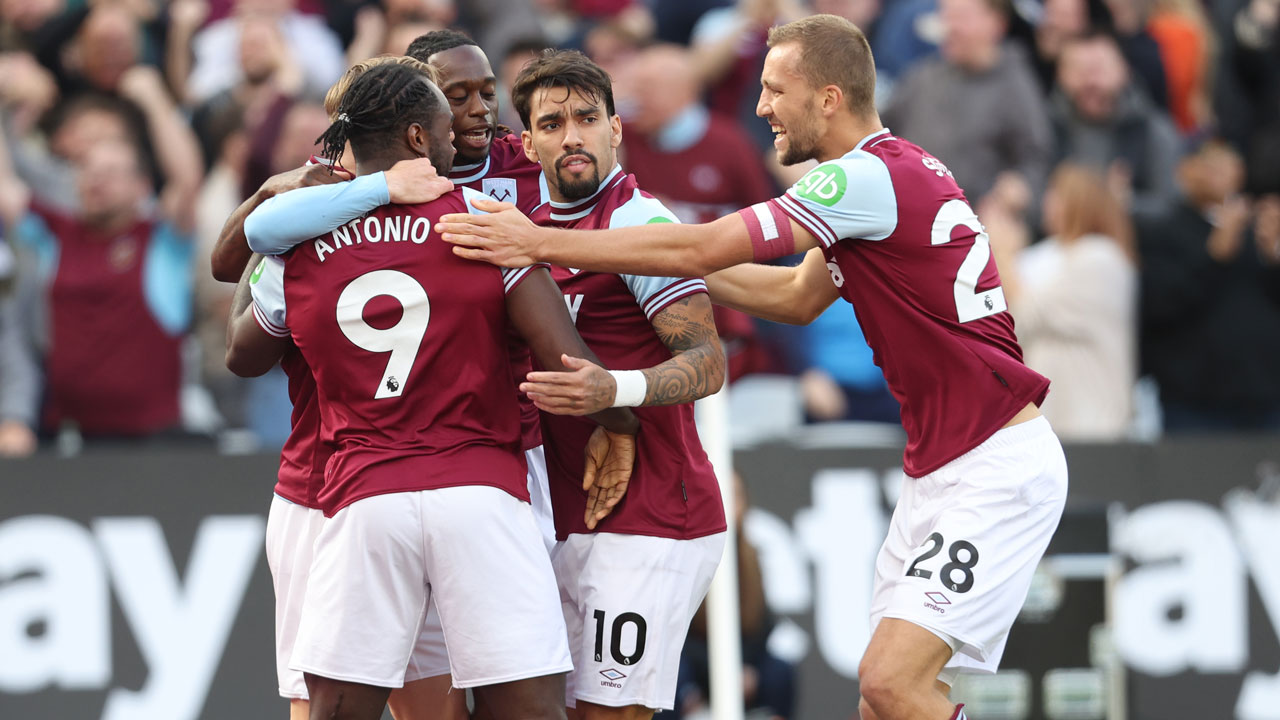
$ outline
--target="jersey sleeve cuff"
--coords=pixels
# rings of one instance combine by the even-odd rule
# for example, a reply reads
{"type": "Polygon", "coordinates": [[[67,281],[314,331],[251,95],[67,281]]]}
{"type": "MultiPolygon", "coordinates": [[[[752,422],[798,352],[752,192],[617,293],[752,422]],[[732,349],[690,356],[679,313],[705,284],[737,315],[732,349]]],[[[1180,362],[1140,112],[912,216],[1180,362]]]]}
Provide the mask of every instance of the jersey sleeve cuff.
{"type": "Polygon", "coordinates": [[[768,202],[776,207],[808,231],[826,248],[835,245],[840,239],[827,223],[806,207],[788,191],[783,195],[768,202]]]}
{"type": "Polygon", "coordinates": [[[266,314],[255,301],[251,305],[254,317],[261,329],[269,335],[279,338],[286,338],[290,336],[290,332],[288,328],[275,324],[268,318],[266,314]]]}
{"type": "Polygon", "coordinates": [[[651,320],[660,312],[672,304],[684,298],[701,293],[707,293],[705,281],[699,278],[679,280],[656,293],[645,302],[642,308],[647,319],[651,320]]]}
{"type": "Polygon", "coordinates": [[[550,269],[549,265],[545,263],[537,263],[533,265],[521,268],[502,268],[502,274],[505,294],[509,294],[517,288],[528,276],[533,269],[542,268],[550,269]]]}

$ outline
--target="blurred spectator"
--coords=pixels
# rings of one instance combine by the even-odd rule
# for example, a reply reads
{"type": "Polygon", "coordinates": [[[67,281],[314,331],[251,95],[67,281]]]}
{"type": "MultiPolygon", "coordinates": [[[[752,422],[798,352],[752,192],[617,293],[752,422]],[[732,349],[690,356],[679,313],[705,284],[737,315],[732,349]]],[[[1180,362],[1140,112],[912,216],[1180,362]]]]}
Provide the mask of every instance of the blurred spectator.
{"type": "Polygon", "coordinates": [[[1004,290],[1027,365],[1051,379],[1052,389],[1041,409],[1063,439],[1090,441],[1118,441],[1127,438],[1133,415],[1132,399],[1136,373],[1137,298],[1138,273],[1134,265],[1132,227],[1123,207],[1109,193],[1101,172],[1066,162],[1053,172],[1043,203],[1043,224],[1050,237],[1025,249],[1026,232],[1001,216],[985,216],[1004,290]]]}
{"type": "Polygon", "coordinates": [[[1041,86],[1046,93],[1052,89],[1056,75],[1058,59],[1067,41],[1085,34],[1091,24],[1089,8],[1089,0],[1044,0],[1041,17],[1033,32],[1034,56],[1033,60],[1041,86]]]}
{"type": "MultiPolygon", "coordinates": [[[[530,37],[515,41],[503,57],[498,70],[498,98],[510,99],[510,90],[516,78],[525,65],[541,54],[543,50],[552,46],[548,40],[538,37],[530,37]]],[[[522,122],[512,102],[499,102],[499,122],[518,134],[522,129],[522,122]]]]}
{"type": "Polygon", "coordinates": [[[650,0],[656,28],[654,35],[658,42],[689,45],[696,23],[709,11],[734,5],[734,0],[650,0]]]}
{"type": "Polygon", "coordinates": [[[766,40],[769,27],[803,17],[808,12],[794,0],[739,0],[735,5],[718,8],[705,13],[694,28],[690,44],[700,83],[706,90],[710,109],[724,116],[737,118],[761,151],[772,155],[773,137],[768,125],[755,117],[755,109],[759,95],[759,79],[764,57],[767,52],[766,40]]]}
{"type": "MultiPolygon", "coordinates": [[[[5,219],[19,215],[25,192],[17,178],[8,175],[0,178],[0,457],[21,457],[31,454],[36,448],[35,430],[39,388],[39,370],[31,351],[32,343],[26,335],[26,329],[20,321],[21,313],[13,294],[18,270],[15,256],[5,237],[5,219]]],[[[9,167],[6,147],[0,144],[0,170],[9,167]]]]}
{"type": "Polygon", "coordinates": [[[1167,80],[1170,113],[1179,129],[1185,133],[1207,126],[1211,119],[1211,108],[1209,96],[1209,81],[1215,42],[1207,16],[1199,0],[1154,0],[1154,10],[1148,24],[1148,31],[1158,44],[1167,80]]]}
{"type": "Polygon", "coordinates": [[[1280,192],[1280,170],[1276,161],[1280,156],[1280,45],[1276,42],[1280,25],[1280,3],[1273,0],[1224,0],[1215,6],[1220,17],[1221,71],[1215,81],[1215,103],[1218,128],[1223,136],[1244,153],[1248,169],[1246,187],[1252,192],[1280,192]]]}
{"type": "MultiPolygon", "coordinates": [[[[638,54],[623,73],[625,94],[618,99],[624,107],[623,162],[628,172],[634,174],[642,188],[661,199],[683,223],[704,223],[770,198],[774,193],[756,148],[734,120],[711,113],[699,102],[700,91],[688,52],[679,46],[665,45],[648,48],[638,54]]],[[[763,371],[772,365],[758,338],[753,319],[731,309],[715,307],[715,319],[728,357],[730,381],[749,373],[763,371]]]]}
{"type": "MultiPolygon", "coordinates": [[[[759,553],[746,537],[743,524],[750,503],[746,487],[740,476],[734,473],[735,497],[734,519],[737,541],[739,606],[743,663],[744,709],[752,711],[750,717],[764,716],[772,720],[785,720],[793,715],[796,678],[795,667],[770,653],[766,644],[775,624],[767,607],[759,553]]],[[[709,661],[707,634],[706,604],[704,600],[693,619],[681,656],[677,693],[673,717],[678,720],[707,710],[710,698],[709,661]]]]}
{"type": "Polygon", "coordinates": [[[799,328],[803,367],[799,379],[806,420],[810,422],[849,421],[877,422],[897,425],[901,423],[900,406],[888,389],[883,373],[874,361],[873,355],[855,315],[838,302],[829,307],[810,324],[799,328]]]}
{"type": "Polygon", "coordinates": [[[894,0],[886,4],[871,40],[878,72],[877,85],[882,80],[890,85],[918,61],[933,54],[941,42],[943,31],[939,16],[937,0],[894,0]]]}
{"type": "Polygon", "coordinates": [[[1056,137],[1056,160],[1067,159],[1107,172],[1114,191],[1131,193],[1131,208],[1136,214],[1162,213],[1176,197],[1176,187],[1173,176],[1180,148],[1177,132],[1170,121],[1130,79],[1129,69],[1114,38],[1104,33],[1092,32],[1068,41],[1063,48],[1058,65],[1058,86],[1050,100],[1050,116],[1056,137]]]}
{"type": "Polygon", "coordinates": [[[1051,152],[1051,136],[1045,105],[1022,47],[1004,42],[1011,10],[1008,0],[940,0],[939,5],[944,31],[940,57],[921,61],[898,82],[889,106],[882,115],[885,124],[901,136],[927,149],[946,164],[969,199],[977,206],[992,192],[990,200],[1002,203],[1010,213],[1021,214],[1043,185],[1051,152]]]}
{"type": "MultiPolygon", "coordinates": [[[[165,181],[159,201],[151,207],[152,185],[139,145],[126,139],[108,139],[91,145],[75,161],[79,211],[69,215],[35,201],[21,222],[17,239],[36,258],[36,299],[43,321],[33,333],[44,338],[45,400],[41,423],[47,432],[73,425],[86,435],[135,436],[159,432],[179,426],[179,392],[182,376],[180,345],[190,317],[190,239],[194,199],[201,176],[196,142],[170,100],[159,73],[148,67],[133,67],[120,80],[120,91],[144,110],[165,181]]],[[[4,204],[10,211],[22,204],[4,204]]]]}
{"type": "Polygon", "coordinates": [[[171,73],[170,79],[179,94],[188,104],[197,105],[245,83],[253,87],[285,69],[296,70],[300,77],[300,92],[320,99],[345,68],[345,56],[336,35],[320,17],[298,12],[290,0],[239,0],[236,15],[211,22],[195,33],[191,40],[192,67],[188,77],[182,78],[179,72],[171,73]]]}
{"type": "Polygon", "coordinates": [[[1243,185],[1242,157],[1224,143],[1211,141],[1180,162],[1177,172],[1183,195],[1174,207],[1157,217],[1141,219],[1137,227],[1142,267],[1142,364],[1158,383],[1167,433],[1278,430],[1280,426],[1280,268],[1280,196],[1267,195],[1253,203],[1237,194],[1243,185]]]}
{"type": "Polygon", "coordinates": [[[1133,71],[1136,81],[1145,91],[1158,108],[1166,111],[1169,106],[1166,74],[1158,44],[1148,29],[1148,16],[1152,0],[1104,0],[1102,11],[1094,14],[1102,16],[1101,26],[1113,34],[1126,61],[1133,71]]]}
{"type": "Polygon", "coordinates": [[[355,15],[355,36],[347,49],[347,64],[350,65],[381,54],[403,55],[414,39],[431,31],[444,29],[457,18],[457,9],[451,0],[383,0],[383,2],[365,5],[355,15]]]}

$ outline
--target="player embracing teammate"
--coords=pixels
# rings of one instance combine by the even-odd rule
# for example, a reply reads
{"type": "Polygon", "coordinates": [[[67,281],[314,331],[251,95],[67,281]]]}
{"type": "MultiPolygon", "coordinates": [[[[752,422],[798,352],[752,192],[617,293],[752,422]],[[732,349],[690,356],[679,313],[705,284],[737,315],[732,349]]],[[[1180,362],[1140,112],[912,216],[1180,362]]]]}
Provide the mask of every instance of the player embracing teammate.
{"type": "MultiPolygon", "coordinates": [[[[703,281],[692,278],[641,278],[554,268],[554,276],[588,346],[609,366],[626,369],[598,378],[596,395],[609,395],[611,404],[662,406],[636,410],[644,422],[629,487],[617,487],[609,498],[589,497],[581,482],[591,428],[578,418],[544,416],[551,494],[554,500],[558,541],[552,553],[575,666],[566,699],[583,718],[648,717],[658,708],[672,708],[679,654],[691,617],[703,597],[723,551],[725,521],[716,481],[697,439],[690,402],[720,388],[725,367],[703,281]],[[616,501],[624,488],[627,496],[608,518],[589,512],[596,502],[616,501]]],[[[621,137],[608,75],[579,53],[552,53],[523,74],[523,110],[532,130],[493,144],[487,158],[469,171],[468,181],[488,190],[514,190],[520,201],[547,198],[545,222],[572,226],[611,227],[674,221],[674,217],[617,167],[616,149],[621,137]],[[508,185],[504,174],[524,178],[508,185]]],[[[256,249],[279,252],[308,237],[336,232],[397,195],[383,178],[363,173],[349,185],[310,188],[275,198],[253,214],[250,238],[256,249]]],[[[493,82],[475,45],[415,42],[437,66],[454,114],[454,147],[473,151],[486,140],[476,101],[493,82]]],[[[577,353],[566,360],[576,367],[598,367],[577,353]]],[[[541,360],[539,366],[554,371],[558,366],[541,360]]]]}
{"type": "MultiPolygon", "coordinates": [[[[820,163],[782,196],[709,223],[574,232],[532,224],[516,210],[487,201],[472,204],[494,215],[449,215],[439,227],[461,256],[510,266],[539,261],[591,271],[706,275],[717,302],[772,319],[806,322],[841,296],[853,305],[890,388],[900,404],[908,441],[904,457],[905,482],[878,560],[871,619],[875,629],[860,668],[861,716],[878,720],[960,720],[964,710],[946,697],[959,671],[994,672],[1038,562],[1061,518],[1068,472],[1060,443],[1037,409],[1048,391],[1048,380],[1024,366],[985,232],[945,164],[882,126],[874,106],[875,70],[868,42],[856,26],[836,16],[816,15],[771,30],[757,112],[776,131],[775,148],[783,165],[817,159],[820,163]],[[796,253],[809,251],[797,269],[744,264],[796,253]]],[[[581,366],[571,374],[550,374],[537,390],[542,404],[582,397],[604,370],[581,366]]],[[[601,401],[575,404],[575,412],[608,405],[608,394],[601,401]]]]}

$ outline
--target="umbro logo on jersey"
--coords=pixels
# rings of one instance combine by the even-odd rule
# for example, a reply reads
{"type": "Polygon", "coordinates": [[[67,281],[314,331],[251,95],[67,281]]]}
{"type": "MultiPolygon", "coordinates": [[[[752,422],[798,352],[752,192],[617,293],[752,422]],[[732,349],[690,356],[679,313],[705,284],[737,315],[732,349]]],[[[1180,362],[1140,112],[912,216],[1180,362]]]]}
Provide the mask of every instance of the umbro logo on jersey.
{"type": "Polygon", "coordinates": [[[509,202],[515,204],[517,201],[517,187],[515,179],[505,178],[485,178],[482,183],[482,189],[485,194],[500,202],[509,202]]]}

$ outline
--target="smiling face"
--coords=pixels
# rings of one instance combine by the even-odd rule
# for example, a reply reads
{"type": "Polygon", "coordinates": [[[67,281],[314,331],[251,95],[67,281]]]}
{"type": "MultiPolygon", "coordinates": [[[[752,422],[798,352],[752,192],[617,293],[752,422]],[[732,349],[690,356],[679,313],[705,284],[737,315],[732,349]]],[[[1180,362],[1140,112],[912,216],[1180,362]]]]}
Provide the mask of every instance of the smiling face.
{"type": "Polygon", "coordinates": [[[453,113],[454,144],[457,150],[457,160],[461,165],[483,162],[488,155],[495,134],[498,105],[495,75],[486,56],[478,46],[463,45],[433,54],[429,62],[440,72],[441,86],[453,113]]]}
{"type": "Polygon", "coordinates": [[[617,115],[609,116],[603,99],[563,87],[536,88],[530,99],[530,129],[523,133],[524,148],[530,160],[540,163],[549,181],[550,194],[555,201],[564,202],[585,198],[593,194],[616,163],[616,149],[621,143],[621,122],[617,115]]]}
{"type": "Polygon", "coordinates": [[[823,134],[823,119],[819,109],[819,96],[798,69],[801,49],[796,43],[784,43],[771,48],[766,57],[761,77],[762,88],[756,111],[757,115],[767,120],[775,134],[774,146],[781,165],[793,165],[818,157],[818,143],[823,134]]]}

